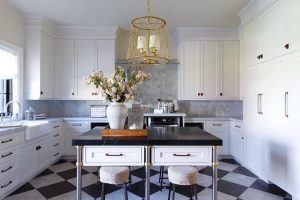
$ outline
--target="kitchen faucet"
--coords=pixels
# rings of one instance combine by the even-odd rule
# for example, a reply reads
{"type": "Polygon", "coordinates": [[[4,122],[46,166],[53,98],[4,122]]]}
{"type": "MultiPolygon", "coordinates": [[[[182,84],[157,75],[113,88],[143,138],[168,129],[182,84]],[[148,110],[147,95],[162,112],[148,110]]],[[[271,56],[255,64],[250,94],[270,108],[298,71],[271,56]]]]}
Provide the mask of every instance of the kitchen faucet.
{"type": "MultiPolygon", "coordinates": [[[[10,101],[6,104],[5,109],[7,115],[8,113],[8,107],[9,105],[14,103],[18,105],[19,109],[20,112],[21,110],[21,104],[17,101],[10,101]]],[[[6,117],[12,118],[13,116],[13,114],[10,114],[6,117]]],[[[16,113],[16,120],[18,120],[18,113],[16,113]]]]}

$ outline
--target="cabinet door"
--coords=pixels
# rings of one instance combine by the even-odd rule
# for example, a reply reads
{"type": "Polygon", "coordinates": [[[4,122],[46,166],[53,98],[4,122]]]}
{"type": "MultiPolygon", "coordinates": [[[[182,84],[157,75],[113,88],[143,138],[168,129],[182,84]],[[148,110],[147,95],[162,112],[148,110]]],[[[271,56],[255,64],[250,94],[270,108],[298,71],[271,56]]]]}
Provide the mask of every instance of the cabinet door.
{"type": "Polygon", "coordinates": [[[54,40],[50,36],[43,32],[42,31],[41,38],[41,62],[40,69],[41,77],[40,79],[41,89],[40,93],[41,99],[49,99],[54,97],[54,40]]]}
{"type": "Polygon", "coordinates": [[[180,56],[179,77],[179,98],[182,99],[196,99],[200,97],[201,92],[199,87],[200,83],[199,76],[200,78],[200,61],[202,57],[202,51],[200,47],[200,42],[196,41],[185,41],[180,43],[180,56]]]}
{"type": "Polygon", "coordinates": [[[76,51],[76,62],[77,67],[76,80],[78,90],[78,94],[77,97],[81,98],[85,98],[89,99],[95,97],[95,89],[93,85],[87,85],[86,82],[85,78],[89,76],[97,67],[96,68],[95,41],[93,40],[77,40],[75,41],[76,51]]]}
{"type": "Polygon", "coordinates": [[[64,155],[70,156],[71,155],[76,155],[76,146],[72,146],[72,139],[73,139],[83,134],[82,132],[65,132],[64,135],[64,155]]]}
{"type": "Polygon", "coordinates": [[[242,162],[243,164],[244,152],[244,145],[243,132],[232,130],[231,133],[230,137],[231,149],[231,154],[236,158],[238,162],[242,162]]]}
{"type": "Polygon", "coordinates": [[[47,166],[51,161],[51,138],[49,138],[37,143],[36,147],[37,155],[37,166],[38,170],[43,168],[47,166]]]}
{"type": "Polygon", "coordinates": [[[99,70],[103,71],[106,76],[110,76],[115,68],[115,41],[113,40],[98,40],[97,43],[97,66],[99,70]]]}
{"type": "Polygon", "coordinates": [[[223,143],[223,145],[219,147],[218,146],[217,153],[219,155],[229,155],[228,146],[228,131],[223,129],[206,129],[206,131],[212,134],[221,139],[222,139],[223,143]]]}
{"type": "Polygon", "coordinates": [[[239,42],[237,41],[221,41],[220,44],[220,63],[218,73],[218,90],[217,94],[219,95],[221,99],[238,99],[239,97],[239,46],[239,42]]]}
{"type": "Polygon", "coordinates": [[[299,38],[300,32],[300,28],[299,24],[300,18],[300,11],[299,13],[300,7],[300,1],[298,0],[287,0],[287,23],[288,39],[287,43],[289,43],[289,51],[292,52],[298,51],[300,48],[300,36],[299,38]]]}
{"type": "Polygon", "coordinates": [[[219,63],[219,41],[203,41],[202,44],[203,52],[203,56],[201,65],[200,80],[201,89],[200,89],[203,94],[203,98],[208,98],[208,99],[212,98],[216,98],[217,96],[216,91],[217,93],[217,71],[219,63]]]}
{"type": "Polygon", "coordinates": [[[21,180],[24,180],[32,176],[37,170],[37,157],[36,146],[34,145],[33,145],[23,148],[21,152],[22,156],[20,156],[20,161],[19,165],[21,180]]]}
{"type": "MultiPolygon", "coordinates": [[[[243,107],[244,118],[245,152],[245,164],[254,172],[259,176],[265,177],[264,154],[264,141],[265,139],[264,134],[263,115],[259,114],[259,101],[258,94],[263,93],[263,89],[264,79],[266,75],[264,72],[264,68],[259,66],[257,68],[245,71],[243,77],[244,87],[243,92],[244,96],[243,107]]],[[[264,101],[262,105],[264,107],[264,101]]]]}
{"type": "Polygon", "coordinates": [[[55,39],[55,97],[58,98],[65,99],[72,98],[76,95],[75,92],[75,47],[74,40],[62,39],[55,39]]]}
{"type": "Polygon", "coordinates": [[[300,198],[300,178],[299,180],[300,174],[300,170],[299,172],[300,164],[300,155],[299,157],[300,147],[299,143],[300,139],[300,108],[299,104],[300,100],[300,78],[299,80],[300,72],[300,67],[299,69],[300,61],[300,55],[298,51],[296,54],[290,56],[290,60],[285,64],[287,73],[286,79],[288,96],[287,102],[288,126],[288,168],[287,166],[288,177],[287,188],[289,188],[289,192],[293,195],[293,197],[300,198]]]}
{"type": "Polygon", "coordinates": [[[265,127],[265,131],[263,133],[265,138],[264,149],[264,160],[265,174],[270,181],[282,188],[286,189],[286,180],[287,146],[287,136],[285,128],[285,121],[287,120],[285,116],[285,92],[284,87],[285,83],[284,70],[285,66],[282,64],[281,59],[276,59],[264,64],[266,67],[264,74],[266,75],[264,79],[263,104],[263,122],[265,127]]]}

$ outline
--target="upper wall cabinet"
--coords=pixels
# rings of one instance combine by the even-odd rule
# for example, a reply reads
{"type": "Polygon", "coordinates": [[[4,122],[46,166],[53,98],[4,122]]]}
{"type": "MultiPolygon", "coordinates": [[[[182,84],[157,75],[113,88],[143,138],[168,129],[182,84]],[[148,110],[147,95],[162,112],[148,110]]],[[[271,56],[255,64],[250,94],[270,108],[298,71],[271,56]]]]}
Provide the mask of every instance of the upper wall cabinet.
{"type": "Polygon", "coordinates": [[[285,54],[297,51],[300,49],[300,37],[299,39],[300,31],[299,25],[300,15],[299,13],[300,3],[298,0],[278,0],[267,9],[261,14],[248,24],[244,26],[244,67],[250,67],[263,62],[282,56],[285,54]]]}
{"type": "Polygon", "coordinates": [[[26,54],[25,65],[25,70],[24,68],[25,76],[24,93],[25,99],[30,99],[34,100],[43,99],[49,99],[53,98],[54,92],[54,55],[53,38],[48,34],[39,29],[34,29],[28,28],[26,32],[26,49],[25,56],[26,54]]]}
{"type": "Polygon", "coordinates": [[[186,41],[181,41],[179,47],[180,47],[179,54],[180,58],[178,98],[182,100],[216,100],[235,99],[239,99],[239,41],[217,41],[212,40],[210,41],[188,40],[186,41]]]}

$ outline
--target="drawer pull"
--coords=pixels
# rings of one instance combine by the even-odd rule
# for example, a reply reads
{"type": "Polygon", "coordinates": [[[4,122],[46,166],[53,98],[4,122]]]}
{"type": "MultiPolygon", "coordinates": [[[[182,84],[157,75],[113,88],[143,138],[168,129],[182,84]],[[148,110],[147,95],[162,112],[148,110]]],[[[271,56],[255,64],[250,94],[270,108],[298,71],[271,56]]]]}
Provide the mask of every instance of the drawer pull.
{"type": "Polygon", "coordinates": [[[55,128],[59,128],[61,126],[57,125],[55,126],[53,127],[55,128]]]}
{"type": "Polygon", "coordinates": [[[6,172],[12,169],[13,167],[11,165],[10,167],[4,170],[1,170],[1,174],[2,173],[6,172]]]}
{"type": "Polygon", "coordinates": [[[59,143],[57,143],[53,145],[55,147],[59,145],[59,143]]]}
{"type": "Polygon", "coordinates": [[[5,185],[1,186],[1,189],[6,187],[10,185],[11,183],[12,185],[12,181],[10,181],[5,185]]]}
{"type": "Polygon", "coordinates": [[[36,147],[36,151],[40,150],[42,147],[40,145],[36,147]]]}
{"type": "Polygon", "coordinates": [[[9,156],[13,154],[11,151],[10,153],[9,153],[5,155],[1,155],[1,158],[4,158],[9,156]]]}
{"type": "Polygon", "coordinates": [[[60,153],[56,153],[55,155],[54,153],[54,157],[58,156],[59,154],[60,153]]]}
{"type": "Polygon", "coordinates": [[[58,134],[54,135],[52,136],[54,137],[58,137],[60,135],[58,134]]]}
{"type": "Polygon", "coordinates": [[[14,140],[12,139],[8,139],[10,140],[2,141],[1,142],[2,144],[6,143],[11,142],[14,140]]]}
{"type": "Polygon", "coordinates": [[[123,156],[123,154],[122,153],[118,154],[110,154],[106,153],[105,156],[123,156]]]}
{"type": "Polygon", "coordinates": [[[173,156],[186,157],[188,157],[192,155],[188,153],[189,154],[173,154],[173,156]]]}
{"type": "Polygon", "coordinates": [[[73,123],[72,126],[77,127],[82,126],[82,124],[80,123],[73,123]]]}
{"type": "Polygon", "coordinates": [[[241,127],[236,125],[235,127],[237,128],[241,128],[241,127]]]}
{"type": "Polygon", "coordinates": [[[214,126],[222,126],[222,124],[220,123],[216,124],[215,122],[213,125],[214,126]]]}

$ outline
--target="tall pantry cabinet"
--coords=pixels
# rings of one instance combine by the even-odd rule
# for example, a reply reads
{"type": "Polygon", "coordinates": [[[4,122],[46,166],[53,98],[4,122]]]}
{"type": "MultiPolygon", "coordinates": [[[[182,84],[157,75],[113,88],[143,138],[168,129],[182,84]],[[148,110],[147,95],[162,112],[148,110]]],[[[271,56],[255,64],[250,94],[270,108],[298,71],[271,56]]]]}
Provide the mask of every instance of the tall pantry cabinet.
{"type": "Polygon", "coordinates": [[[294,0],[273,0],[274,3],[262,13],[248,23],[244,23],[243,31],[244,49],[242,55],[244,59],[243,68],[243,89],[244,111],[246,166],[262,178],[270,181],[292,194],[293,199],[300,200],[300,175],[299,171],[300,165],[300,159],[299,155],[300,149],[297,143],[300,139],[300,119],[299,114],[300,108],[299,104],[300,100],[300,38],[299,40],[300,30],[299,26],[300,16],[299,12],[300,6],[300,1],[294,0]]]}

